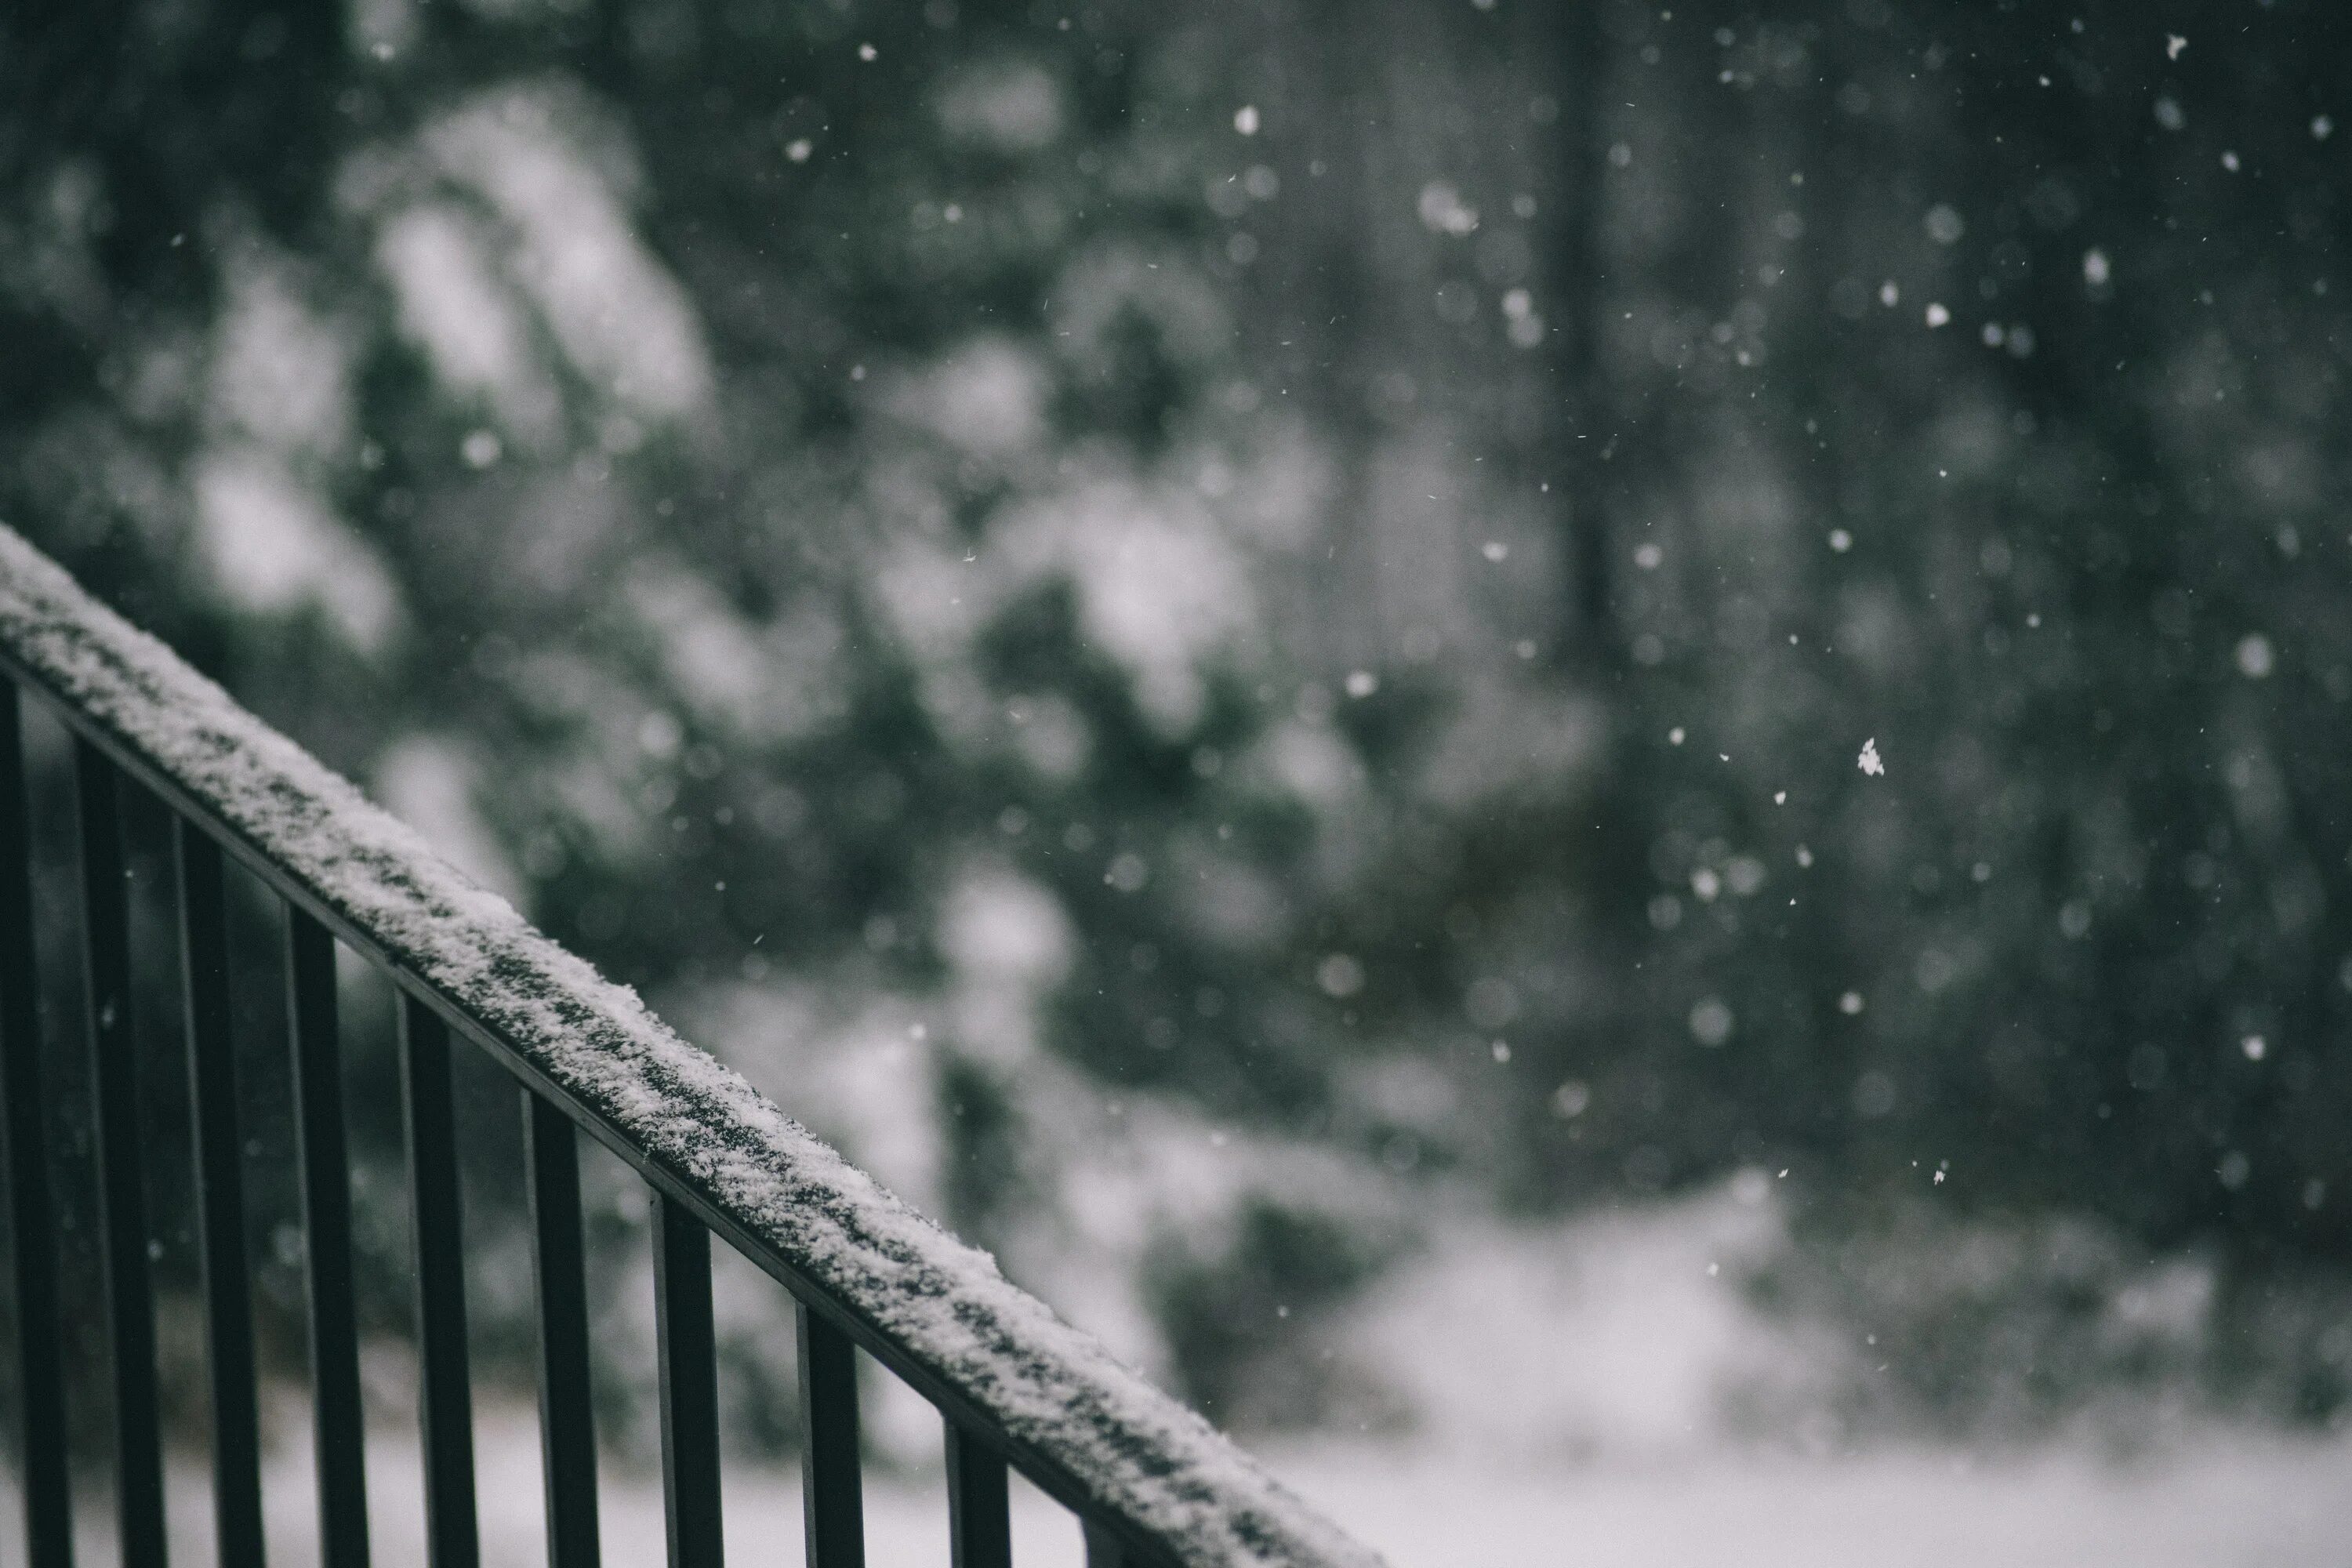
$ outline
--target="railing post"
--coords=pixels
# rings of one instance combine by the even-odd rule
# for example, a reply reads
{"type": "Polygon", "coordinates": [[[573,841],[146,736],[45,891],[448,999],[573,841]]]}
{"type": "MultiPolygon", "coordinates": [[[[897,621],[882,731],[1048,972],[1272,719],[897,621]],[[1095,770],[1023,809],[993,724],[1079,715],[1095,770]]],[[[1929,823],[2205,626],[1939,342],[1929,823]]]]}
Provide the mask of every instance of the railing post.
{"type": "Polygon", "coordinates": [[[409,1172],[415,1220],[415,1311],[420,1366],[420,1418],[424,1454],[427,1545],[429,1568],[477,1568],[478,1555],[463,1269],[462,1216],[447,1027],[424,1003],[404,995],[400,1017],[409,1172]]]}
{"type": "Polygon", "coordinates": [[[597,1568],[600,1552],[590,1347],[584,1273],[584,1239],[575,1133],[569,1120],[553,1104],[526,1087],[521,1093],[539,1318],[539,1365],[546,1524],[550,1568],[597,1568]]]}
{"type": "Polygon", "coordinates": [[[949,1491],[951,1568],[1012,1568],[1008,1468],[1002,1455],[968,1436],[951,1417],[945,1421],[946,1475],[949,1491]]]}
{"type": "Polygon", "coordinates": [[[148,1230],[140,1154],[144,1141],[140,1123],[131,1000],[127,875],[121,829],[119,776],[113,763],[86,740],[75,742],[91,1070],[95,1087],[94,1138],[100,1171],[100,1197],[106,1306],[112,1355],[120,1552],[124,1568],[163,1568],[167,1559],[148,1230]]]}
{"type": "Polygon", "coordinates": [[[17,1330],[18,1450],[22,1466],[26,1559],[32,1568],[71,1568],[72,1526],[58,1305],[56,1226],[48,1158],[31,886],[31,844],[20,697],[13,683],[0,682],[0,1140],[4,1140],[10,1197],[17,1330]]]}
{"type": "Polygon", "coordinates": [[[310,1359],[313,1385],[315,1463],[322,1568],[367,1568],[369,1559],[363,1451],[364,1435],[352,1259],[352,1215],[342,1100],[335,950],[332,937],[318,921],[289,903],[285,907],[290,1048],[296,1106],[296,1150],[300,1170],[310,1359]]]}
{"type": "Polygon", "coordinates": [[[796,1303],[800,1393],[803,1418],[803,1507],[806,1568],[864,1568],[864,1544],[855,1347],[847,1336],[814,1314],[804,1302],[796,1303]]]}
{"type": "Polygon", "coordinates": [[[670,1568],[721,1568],[723,1554],[716,1384],[715,1325],[711,1295],[709,1232],[682,1206],[657,1193],[654,1199],[656,1319],[665,1498],[670,1568]]]}
{"type": "Polygon", "coordinates": [[[212,1415],[215,1521],[219,1563],[261,1568],[264,1559],[259,1447],[242,1174],[243,1142],[239,1132],[227,953],[226,889],[221,848],[193,823],[175,817],[188,1065],[195,1126],[199,1253],[205,1307],[212,1415]]]}

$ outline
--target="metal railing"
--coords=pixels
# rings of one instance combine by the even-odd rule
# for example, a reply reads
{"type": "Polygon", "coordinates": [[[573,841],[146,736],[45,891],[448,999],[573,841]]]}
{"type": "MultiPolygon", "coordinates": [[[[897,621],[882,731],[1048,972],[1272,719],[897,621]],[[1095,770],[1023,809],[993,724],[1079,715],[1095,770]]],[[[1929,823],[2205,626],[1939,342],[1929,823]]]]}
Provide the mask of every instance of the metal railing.
{"type": "Polygon", "coordinates": [[[718,1373],[710,1278],[713,1233],[780,1282],[796,1301],[806,1545],[809,1568],[860,1568],[864,1559],[856,1351],[861,1348],[929,1400],[943,1415],[951,1557],[958,1568],[1007,1568],[1013,1558],[1007,1475],[1015,1469],[1079,1517],[1090,1566],[1370,1567],[1377,1563],[1213,1430],[1003,1279],[990,1259],[924,1220],[578,960],[432,854],[413,834],[79,586],[12,531],[0,532],[0,1121],[13,1223],[24,1512],[33,1568],[68,1568],[73,1545],[58,1247],[40,1062],[33,861],[22,700],[45,703],[73,734],[102,1282],[111,1366],[119,1543],[125,1568],[163,1568],[166,1554],[155,1316],[131,1019],[131,934],[121,822],[125,791],[147,790],[171,811],[175,847],[219,1562],[262,1564],[261,1464],[224,871],[233,857],[283,902],[290,1084],[305,1264],[321,1563],[363,1568],[369,1554],[350,1178],[341,1078],[336,943],[380,969],[397,987],[428,1555],[433,1568],[475,1568],[478,1559],[452,1040],[488,1053],[520,1086],[536,1284],[546,1530],[551,1568],[593,1568],[600,1555],[578,1132],[583,1131],[630,1164],[652,1191],[662,1479],[673,1568],[719,1568],[722,1549],[718,1373]]]}

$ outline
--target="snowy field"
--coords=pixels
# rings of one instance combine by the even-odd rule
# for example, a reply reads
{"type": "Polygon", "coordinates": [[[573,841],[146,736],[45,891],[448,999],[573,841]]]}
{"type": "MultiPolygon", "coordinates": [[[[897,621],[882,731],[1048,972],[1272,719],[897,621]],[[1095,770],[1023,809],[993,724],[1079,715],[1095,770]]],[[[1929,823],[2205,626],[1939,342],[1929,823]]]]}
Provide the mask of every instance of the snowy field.
{"type": "MultiPolygon", "coordinates": [[[[1603,1464],[1515,1472],[1395,1447],[1304,1446],[1268,1454],[1278,1470],[1402,1568],[1707,1568],[1730,1563],[1755,1568],[2316,1568],[2352,1563],[2352,1440],[2301,1443],[2218,1429],[2168,1447],[2163,1458],[2118,1463],[2070,1448],[1987,1459],[1927,1452],[1887,1452],[1835,1460],[1763,1460],[1720,1454],[1667,1465],[1603,1464]]],[[[478,1464],[485,1563],[529,1568],[542,1562],[535,1422],[526,1410],[486,1414],[478,1464]]],[[[877,1478],[867,1484],[869,1560],[877,1568],[946,1564],[945,1501],[933,1480],[877,1478]]],[[[802,1561],[798,1489],[790,1475],[751,1469],[728,1476],[729,1558],[738,1563],[786,1568],[802,1561]]],[[[369,1454],[376,1561],[389,1568],[423,1563],[422,1510],[415,1443],[401,1433],[380,1433],[369,1454]]],[[[665,1551],[657,1479],[640,1472],[608,1475],[604,1492],[604,1561],[614,1565],[659,1563],[665,1551]]],[[[267,1481],[272,1563],[289,1568],[314,1563],[307,1444],[280,1445],[267,1481]]],[[[1016,1560],[1026,1568],[1079,1568],[1083,1553],[1068,1514],[1016,1484],[1016,1560]]],[[[184,1459],[172,1474],[175,1563],[214,1563],[202,1464],[184,1459]]],[[[84,1562],[110,1561],[102,1498],[85,1499],[84,1562]]]]}
{"type": "Polygon", "coordinates": [[[2221,1568],[2352,1563],[2352,1443],[2304,1446],[2220,1435],[2154,1464],[2117,1467],[2084,1453],[2063,1452],[1978,1463],[1948,1456],[1891,1453],[1832,1461],[1715,1459],[1649,1470],[1603,1467],[1550,1474],[1495,1472],[1388,1456],[1322,1451],[1282,1455],[1278,1464],[1288,1479],[1403,1568],[1476,1563],[1497,1568],[2221,1568]]]}

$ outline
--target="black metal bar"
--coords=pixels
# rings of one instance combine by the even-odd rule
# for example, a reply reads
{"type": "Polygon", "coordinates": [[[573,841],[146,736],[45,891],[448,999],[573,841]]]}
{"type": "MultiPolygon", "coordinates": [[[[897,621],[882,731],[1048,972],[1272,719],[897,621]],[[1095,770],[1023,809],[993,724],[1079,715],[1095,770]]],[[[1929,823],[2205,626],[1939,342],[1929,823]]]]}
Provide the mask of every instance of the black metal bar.
{"type": "Polygon", "coordinates": [[[242,1163],[228,971],[226,890],[222,851],[199,827],[175,817],[188,1066],[195,1126],[199,1250],[205,1306],[212,1418],[215,1521],[219,1563],[262,1566],[264,1549],[254,1342],[246,1243],[242,1163]]]}
{"type": "Polygon", "coordinates": [[[803,1423],[803,1502],[806,1568],[864,1568],[864,1545],[855,1345],[844,1333],[800,1302],[797,1306],[798,1362],[803,1423]]]}
{"type": "Polygon", "coordinates": [[[1120,1542],[1110,1534],[1108,1530],[1092,1519],[1082,1519],[1087,1568],[1126,1568],[1128,1555],[1120,1542]]]}
{"type": "Polygon", "coordinates": [[[0,1127],[9,1185],[17,1334],[18,1451],[21,1462],[26,1560],[32,1568],[71,1568],[72,1528],[59,1323],[56,1223],[48,1163],[31,888],[31,843],[20,698],[15,685],[0,686],[0,1127]]]}
{"type": "Polygon", "coordinates": [[[723,1559],[717,1394],[715,1326],[711,1294],[709,1233],[690,1213],[664,1195],[654,1198],[656,1312],[664,1483],[670,1568],[720,1568],[723,1559]]]}
{"type": "Polygon", "coordinates": [[[123,1568],[163,1568],[167,1561],[148,1228],[140,1156],[142,1146],[131,1006],[127,874],[121,828],[119,776],[113,763],[85,742],[75,750],[83,895],[84,944],[89,990],[89,1042],[95,1098],[106,1307],[111,1345],[120,1550],[123,1568]]]}
{"type": "Polygon", "coordinates": [[[409,1173],[415,1218],[415,1311],[421,1384],[420,1416],[424,1449],[427,1551],[430,1568],[477,1568],[478,1556],[463,1270],[462,1217],[447,1028],[436,1014],[413,998],[403,998],[401,1040],[409,1173]]]}
{"type": "Polygon", "coordinates": [[[1012,1557],[1008,1468],[1002,1454],[971,1437],[950,1418],[944,1423],[952,1568],[1011,1568],[1012,1557]]]}
{"type": "Polygon", "coordinates": [[[582,1205],[575,1133],[568,1117],[527,1087],[521,1092],[540,1328],[540,1390],[549,1568],[596,1568],[600,1559],[596,1469],[582,1205]]]}
{"type": "Polygon", "coordinates": [[[289,903],[286,930],[289,1011],[310,1311],[309,1333],[314,1407],[314,1442],[322,1568],[368,1568],[369,1554],[363,1450],[364,1428],[352,1259],[352,1216],[343,1111],[334,939],[318,921],[289,903]]]}

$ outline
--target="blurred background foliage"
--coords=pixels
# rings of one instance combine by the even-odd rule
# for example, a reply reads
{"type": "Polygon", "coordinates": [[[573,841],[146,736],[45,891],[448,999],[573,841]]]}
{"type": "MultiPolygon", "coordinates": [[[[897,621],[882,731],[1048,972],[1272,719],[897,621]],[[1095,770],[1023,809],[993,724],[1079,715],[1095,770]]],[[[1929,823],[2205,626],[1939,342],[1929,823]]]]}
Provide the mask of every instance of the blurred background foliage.
{"type": "MultiPolygon", "coordinates": [[[[13,8],[0,37],[0,515],[909,1196],[1226,1420],[1373,1419],[1402,1397],[1314,1358],[1330,1325],[1454,1231],[1734,1186],[1801,1238],[1743,1278],[1768,1308],[1913,1337],[1902,1388],[1831,1400],[2033,1426],[2098,1379],[2184,1377],[2308,1419],[2345,1403],[2352,948],[2344,726],[2352,673],[2343,446],[2346,25],[2324,4],[2146,5],[1273,0],[1258,4],[645,0],[119,0],[13,8]]],[[[775,1308],[737,1310],[744,1428],[786,1436],[766,1410],[775,1308]]],[[[376,1289],[398,1317],[400,1227],[384,1132],[376,1289]]],[[[358,1082],[384,1081],[386,1037],[361,1023],[358,1082]]],[[[643,1242],[614,1182],[609,1241],[643,1242]]]]}

